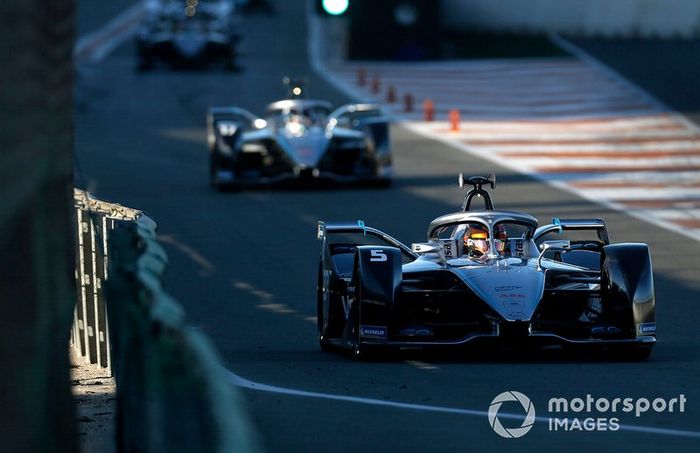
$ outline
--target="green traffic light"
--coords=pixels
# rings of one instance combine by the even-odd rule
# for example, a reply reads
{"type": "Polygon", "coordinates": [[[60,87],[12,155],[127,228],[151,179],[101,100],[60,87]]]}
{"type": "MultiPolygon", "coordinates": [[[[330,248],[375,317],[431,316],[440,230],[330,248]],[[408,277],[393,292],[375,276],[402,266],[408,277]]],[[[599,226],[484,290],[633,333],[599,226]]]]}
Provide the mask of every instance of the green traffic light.
{"type": "Polygon", "coordinates": [[[323,0],[322,5],[325,12],[331,15],[340,15],[346,12],[348,8],[349,4],[349,0],[323,0]]]}

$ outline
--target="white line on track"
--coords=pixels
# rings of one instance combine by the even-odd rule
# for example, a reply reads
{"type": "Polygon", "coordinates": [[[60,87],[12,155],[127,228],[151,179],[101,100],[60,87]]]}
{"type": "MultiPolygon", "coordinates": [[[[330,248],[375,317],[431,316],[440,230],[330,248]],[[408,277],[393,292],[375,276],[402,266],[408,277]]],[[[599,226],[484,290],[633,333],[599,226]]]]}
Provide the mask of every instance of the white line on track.
{"type": "Polygon", "coordinates": [[[102,60],[113,50],[119,45],[134,34],[138,25],[145,13],[145,3],[139,2],[112,19],[103,26],[98,29],[79,38],[76,42],[73,54],[75,61],[86,61],[92,63],[96,63],[102,60]]]}
{"type": "MultiPolygon", "coordinates": [[[[230,383],[241,388],[256,391],[293,396],[337,401],[415,411],[471,416],[487,419],[489,412],[482,410],[468,409],[389,401],[377,399],[325,393],[293,389],[257,383],[243,378],[232,372],[227,370],[230,383]]],[[[678,437],[695,438],[700,438],[700,432],[683,430],[634,425],[620,424],[620,431],[638,432],[678,437]]],[[[522,415],[499,412],[498,417],[504,419],[521,420],[525,417],[522,415]]],[[[539,423],[549,424],[550,417],[537,416],[535,420],[539,423]]]]}

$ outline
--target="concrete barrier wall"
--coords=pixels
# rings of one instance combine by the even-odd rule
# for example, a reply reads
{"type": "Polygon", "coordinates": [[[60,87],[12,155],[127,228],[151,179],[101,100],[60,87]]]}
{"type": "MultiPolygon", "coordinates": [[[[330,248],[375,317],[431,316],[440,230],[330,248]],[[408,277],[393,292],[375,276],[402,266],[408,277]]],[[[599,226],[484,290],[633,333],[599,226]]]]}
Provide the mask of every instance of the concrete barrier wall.
{"type": "Polygon", "coordinates": [[[587,36],[664,37],[700,37],[700,1],[696,0],[443,0],[443,21],[447,29],[456,30],[478,30],[512,32],[559,32],[572,35],[587,36]]]}

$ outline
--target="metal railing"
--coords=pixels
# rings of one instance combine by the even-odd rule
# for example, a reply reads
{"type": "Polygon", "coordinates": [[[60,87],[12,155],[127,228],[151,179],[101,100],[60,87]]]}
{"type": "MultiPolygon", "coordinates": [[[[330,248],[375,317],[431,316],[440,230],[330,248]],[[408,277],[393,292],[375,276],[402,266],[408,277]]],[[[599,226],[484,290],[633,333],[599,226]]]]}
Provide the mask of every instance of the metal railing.
{"type": "Polygon", "coordinates": [[[75,275],[78,298],[74,312],[74,320],[70,337],[70,344],[88,363],[96,364],[105,369],[112,375],[109,330],[105,300],[102,286],[107,277],[109,255],[108,240],[111,231],[121,222],[134,222],[143,215],[141,211],[116,204],[95,199],[86,192],[78,189],[74,189],[76,224],[76,256],[75,275]]]}
{"type": "Polygon", "coordinates": [[[115,377],[117,393],[116,406],[116,442],[118,451],[137,452],[257,452],[261,450],[240,393],[231,384],[217,353],[205,335],[185,323],[184,310],[162,287],[162,277],[168,262],[167,255],[157,240],[155,222],[140,211],[95,199],[85,192],[76,189],[75,200],[77,222],[76,259],[76,278],[78,294],[70,343],[87,361],[105,368],[115,377]]]}

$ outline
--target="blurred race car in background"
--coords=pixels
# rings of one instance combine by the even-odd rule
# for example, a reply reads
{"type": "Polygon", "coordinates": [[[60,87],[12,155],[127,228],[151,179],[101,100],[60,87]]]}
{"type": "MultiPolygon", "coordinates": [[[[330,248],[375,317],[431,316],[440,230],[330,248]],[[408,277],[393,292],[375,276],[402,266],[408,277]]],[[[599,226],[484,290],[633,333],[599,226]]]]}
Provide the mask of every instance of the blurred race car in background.
{"type": "Polygon", "coordinates": [[[640,360],[648,357],[656,340],[655,299],[651,260],[648,245],[639,243],[611,243],[603,219],[553,219],[551,224],[540,226],[535,218],[525,213],[495,210],[489,194],[482,186],[489,184],[495,188],[495,175],[488,178],[477,176],[467,180],[473,187],[466,196],[461,211],[436,218],[429,225],[426,242],[406,246],[390,236],[361,222],[346,224],[319,223],[317,235],[322,242],[317,288],[318,337],[322,349],[345,348],[358,357],[377,349],[448,347],[497,345],[511,347],[554,345],[604,349],[622,354],[622,358],[640,360]],[[485,210],[470,210],[474,197],[485,200],[485,210]]]}
{"type": "Polygon", "coordinates": [[[211,107],[207,117],[208,144],[210,153],[210,182],[215,188],[235,187],[295,180],[313,181],[328,180],[340,182],[366,182],[386,186],[392,182],[392,157],[390,147],[389,120],[378,106],[373,104],[348,104],[333,110],[330,102],[302,98],[303,90],[302,83],[287,83],[291,86],[289,98],[268,104],[264,118],[237,107],[211,107]]]}
{"type": "Polygon", "coordinates": [[[157,61],[164,61],[175,67],[205,66],[215,62],[222,62],[227,69],[236,69],[237,46],[240,40],[234,17],[234,3],[226,0],[201,0],[194,2],[194,6],[187,6],[182,0],[149,0],[146,4],[146,15],[136,34],[137,56],[137,68],[141,70],[151,69],[157,61]]]}

